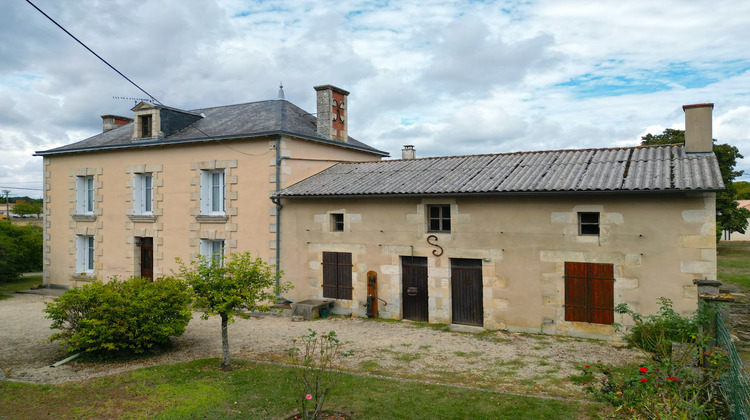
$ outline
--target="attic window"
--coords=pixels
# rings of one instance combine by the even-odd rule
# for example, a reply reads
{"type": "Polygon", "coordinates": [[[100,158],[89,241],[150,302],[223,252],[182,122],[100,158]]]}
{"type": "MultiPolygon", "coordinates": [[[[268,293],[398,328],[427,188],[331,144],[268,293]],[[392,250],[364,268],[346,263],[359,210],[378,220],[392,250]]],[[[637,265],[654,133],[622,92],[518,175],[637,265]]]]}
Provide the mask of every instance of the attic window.
{"type": "Polygon", "coordinates": [[[344,231],[344,214],[340,213],[332,213],[331,216],[331,221],[330,223],[331,231],[344,231]]]}
{"type": "Polygon", "coordinates": [[[141,131],[141,138],[148,138],[152,137],[152,116],[150,115],[139,116],[141,131]]]}
{"type": "Polygon", "coordinates": [[[600,214],[597,212],[578,212],[579,226],[579,235],[593,235],[595,236],[600,234],[600,214]]]}

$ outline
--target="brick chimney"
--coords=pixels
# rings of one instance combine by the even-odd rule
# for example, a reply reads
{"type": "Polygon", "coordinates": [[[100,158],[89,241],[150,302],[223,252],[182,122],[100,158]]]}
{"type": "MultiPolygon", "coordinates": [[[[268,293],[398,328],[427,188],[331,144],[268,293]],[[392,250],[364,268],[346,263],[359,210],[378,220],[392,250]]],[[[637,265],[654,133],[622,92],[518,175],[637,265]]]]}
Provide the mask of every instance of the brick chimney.
{"type": "Polygon", "coordinates": [[[348,99],[349,92],[331,85],[322,85],[313,87],[317,92],[317,131],[324,136],[333,140],[344,142],[348,142],[348,122],[346,109],[348,108],[348,99]]]}
{"type": "Polygon", "coordinates": [[[683,109],[685,113],[685,151],[688,153],[707,153],[713,151],[712,127],[712,115],[713,103],[703,103],[705,104],[684,105],[683,109]]]}
{"type": "Polygon", "coordinates": [[[402,151],[402,159],[415,159],[416,157],[416,152],[413,145],[404,145],[402,151]]]}
{"type": "Polygon", "coordinates": [[[101,117],[103,121],[103,133],[119,127],[120,126],[128,124],[134,121],[131,118],[107,114],[109,115],[102,115],[101,117]]]}

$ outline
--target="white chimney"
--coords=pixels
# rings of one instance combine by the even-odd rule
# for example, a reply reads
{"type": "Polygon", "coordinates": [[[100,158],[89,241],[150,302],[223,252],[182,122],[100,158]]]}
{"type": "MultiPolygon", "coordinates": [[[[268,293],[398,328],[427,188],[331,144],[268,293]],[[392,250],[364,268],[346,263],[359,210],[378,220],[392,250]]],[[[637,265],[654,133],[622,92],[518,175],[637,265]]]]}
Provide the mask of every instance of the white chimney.
{"type": "Polygon", "coordinates": [[[402,151],[402,159],[415,159],[416,157],[416,152],[413,145],[404,145],[402,151]]]}
{"type": "Polygon", "coordinates": [[[688,153],[707,153],[713,151],[712,124],[712,115],[713,103],[703,103],[705,104],[684,105],[683,109],[685,113],[685,151],[688,153]]]}
{"type": "Polygon", "coordinates": [[[313,87],[317,92],[317,131],[329,139],[344,142],[348,142],[348,122],[347,113],[349,92],[331,85],[323,85],[313,87]]]}

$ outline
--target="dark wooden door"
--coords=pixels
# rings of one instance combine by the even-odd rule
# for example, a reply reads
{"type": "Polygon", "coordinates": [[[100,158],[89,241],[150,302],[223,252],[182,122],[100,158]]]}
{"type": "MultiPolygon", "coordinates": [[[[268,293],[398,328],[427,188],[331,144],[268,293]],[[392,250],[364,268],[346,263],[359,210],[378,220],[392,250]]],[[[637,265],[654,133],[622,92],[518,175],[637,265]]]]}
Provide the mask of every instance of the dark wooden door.
{"type": "Polygon", "coordinates": [[[613,288],[614,284],[613,265],[608,264],[565,262],[565,317],[566,321],[586,322],[604,324],[613,324],[614,303],[613,288]]]}
{"type": "Polygon", "coordinates": [[[141,255],[140,259],[141,263],[141,271],[140,276],[147,279],[153,280],[153,238],[144,238],[139,239],[141,240],[141,255]]]}
{"type": "Polygon", "coordinates": [[[459,259],[453,258],[451,262],[452,311],[452,322],[456,324],[462,324],[479,326],[483,326],[483,320],[484,316],[483,307],[483,291],[482,268],[482,260],[478,259],[459,259]]]}
{"type": "Polygon", "coordinates": [[[403,319],[428,322],[429,318],[428,313],[427,257],[402,257],[402,283],[403,319]]]}

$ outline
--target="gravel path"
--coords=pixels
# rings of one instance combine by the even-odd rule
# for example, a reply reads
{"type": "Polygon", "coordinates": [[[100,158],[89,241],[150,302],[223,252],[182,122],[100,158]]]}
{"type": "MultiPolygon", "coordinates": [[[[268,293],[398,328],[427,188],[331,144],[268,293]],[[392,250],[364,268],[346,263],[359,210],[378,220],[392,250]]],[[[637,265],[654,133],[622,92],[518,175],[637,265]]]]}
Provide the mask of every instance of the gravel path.
{"type": "MultiPolygon", "coordinates": [[[[245,320],[241,319],[229,326],[230,349],[234,358],[283,361],[285,349],[290,348],[292,339],[306,333],[309,327],[317,331],[335,330],[339,338],[355,351],[354,356],[345,359],[343,368],[401,377],[411,377],[488,387],[500,391],[535,391],[542,394],[570,395],[580,392],[580,388],[565,379],[578,372],[575,366],[600,361],[607,364],[617,364],[641,360],[642,356],[637,352],[590,340],[497,332],[478,334],[447,332],[405,322],[382,322],[344,317],[337,317],[309,322],[293,322],[288,317],[264,316],[245,320]]],[[[147,366],[211,357],[221,357],[220,323],[217,316],[203,322],[197,313],[182,337],[174,339],[174,347],[169,351],[153,357],[130,361],[101,363],[71,362],[53,369],[50,365],[64,358],[65,354],[58,344],[45,341],[51,334],[50,321],[44,318],[44,302],[52,298],[45,296],[16,294],[13,298],[0,301],[0,377],[35,383],[55,384],[109,375],[147,366]]]]}

